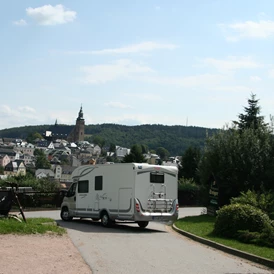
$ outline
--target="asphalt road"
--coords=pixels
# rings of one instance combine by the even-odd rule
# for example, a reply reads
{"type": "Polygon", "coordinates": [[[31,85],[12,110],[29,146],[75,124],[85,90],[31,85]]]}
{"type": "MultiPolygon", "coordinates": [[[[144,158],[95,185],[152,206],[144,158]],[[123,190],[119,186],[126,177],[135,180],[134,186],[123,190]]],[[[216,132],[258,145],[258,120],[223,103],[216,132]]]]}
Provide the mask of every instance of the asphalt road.
{"type": "MultiPolygon", "coordinates": [[[[200,244],[174,232],[169,225],[161,223],[151,222],[146,229],[142,230],[135,224],[118,224],[111,228],[105,228],[101,226],[100,222],[93,222],[87,219],[83,220],[74,220],[71,222],[65,222],[60,219],[59,215],[59,211],[41,211],[37,212],[25,212],[26,217],[50,217],[54,219],[62,226],[66,228],[70,237],[77,248],[94,273],[110,274],[143,274],[147,273],[180,274],[184,273],[189,274],[258,274],[269,274],[274,272],[264,267],[200,244]]],[[[180,208],[180,217],[196,215],[201,214],[203,208],[180,208]]]]}

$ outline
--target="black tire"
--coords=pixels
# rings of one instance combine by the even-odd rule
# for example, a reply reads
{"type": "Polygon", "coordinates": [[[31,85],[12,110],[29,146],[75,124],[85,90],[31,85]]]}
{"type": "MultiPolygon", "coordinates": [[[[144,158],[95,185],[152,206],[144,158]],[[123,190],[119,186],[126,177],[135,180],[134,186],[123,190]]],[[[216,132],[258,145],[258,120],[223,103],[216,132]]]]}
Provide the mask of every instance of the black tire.
{"type": "Polygon", "coordinates": [[[69,215],[69,211],[67,207],[63,207],[61,211],[61,214],[60,215],[62,220],[65,221],[70,221],[74,218],[69,215]]]}
{"type": "Polygon", "coordinates": [[[136,223],[138,224],[140,228],[143,228],[148,227],[146,226],[150,223],[147,221],[140,221],[136,223]]]}
{"type": "Polygon", "coordinates": [[[91,218],[93,222],[94,221],[99,221],[101,219],[97,218],[91,218]]]}
{"type": "Polygon", "coordinates": [[[101,214],[101,223],[103,227],[107,227],[111,226],[112,222],[110,218],[109,217],[108,213],[105,211],[101,214]]]}

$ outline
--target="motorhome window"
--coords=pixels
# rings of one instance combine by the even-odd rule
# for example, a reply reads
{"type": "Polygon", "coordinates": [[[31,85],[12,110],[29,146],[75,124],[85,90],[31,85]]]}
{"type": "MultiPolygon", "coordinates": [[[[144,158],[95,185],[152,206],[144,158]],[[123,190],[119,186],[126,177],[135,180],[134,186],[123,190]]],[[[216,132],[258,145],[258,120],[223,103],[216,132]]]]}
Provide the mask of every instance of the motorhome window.
{"type": "Polygon", "coordinates": [[[150,182],[153,183],[164,183],[164,174],[154,173],[150,173],[150,182]]]}
{"type": "Polygon", "coordinates": [[[89,181],[87,180],[83,181],[79,181],[78,184],[78,193],[88,193],[89,183],[89,181]]]}
{"type": "Polygon", "coordinates": [[[103,188],[103,176],[96,176],[95,179],[95,190],[102,190],[103,188]]]}

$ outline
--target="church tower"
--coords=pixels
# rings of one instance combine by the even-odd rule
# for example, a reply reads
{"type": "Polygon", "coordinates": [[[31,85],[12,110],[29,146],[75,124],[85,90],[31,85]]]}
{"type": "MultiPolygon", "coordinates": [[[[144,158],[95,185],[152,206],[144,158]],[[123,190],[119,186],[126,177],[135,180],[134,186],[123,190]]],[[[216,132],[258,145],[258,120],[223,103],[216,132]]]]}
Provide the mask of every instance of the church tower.
{"type": "Polygon", "coordinates": [[[85,121],[83,117],[83,113],[82,106],[81,107],[78,116],[76,120],[76,124],[71,133],[69,134],[68,139],[69,142],[75,142],[84,141],[84,135],[85,121]]]}
{"type": "Polygon", "coordinates": [[[76,118],[75,135],[74,133],[75,138],[75,142],[84,141],[84,133],[85,121],[83,117],[83,115],[82,106],[81,106],[78,116],[77,120],[76,118]]]}

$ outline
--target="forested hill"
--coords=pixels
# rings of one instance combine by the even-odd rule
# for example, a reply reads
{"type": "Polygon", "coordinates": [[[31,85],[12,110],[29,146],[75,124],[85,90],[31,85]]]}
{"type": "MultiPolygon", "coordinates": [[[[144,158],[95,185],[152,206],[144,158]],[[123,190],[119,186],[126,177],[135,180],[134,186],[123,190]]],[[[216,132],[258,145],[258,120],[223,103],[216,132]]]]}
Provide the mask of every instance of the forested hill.
{"type": "MultiPolygon", "coordinates": [[[[155,150],[159,147],[163,147],[169,151],[171,155],[181,155],[185,149],[191,146],[189,145],[202,147],[205,142],[206,136],[210,136],[219,129],[214,129],[191,126],[168,126],[156,124],[149,125],[129,126],[114,124],[99,124],[97,125],[86,125],[85,128],[86,139],[92,142],[93,138],[98,136],[104,139],[106,147],[107,146],[112,143],[113,144],[129,148],[134,144],[139,144],[146,145],[151,150],[155,150]]],[[[27,126],[0,130],[0,137],[16,138],[25,139],[30,133],[37,132],[42,135],[47,130],[63,135],[69,134],[74,127],[70,125],[41,125],[39,126],[27,126]]]]}

